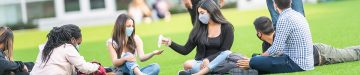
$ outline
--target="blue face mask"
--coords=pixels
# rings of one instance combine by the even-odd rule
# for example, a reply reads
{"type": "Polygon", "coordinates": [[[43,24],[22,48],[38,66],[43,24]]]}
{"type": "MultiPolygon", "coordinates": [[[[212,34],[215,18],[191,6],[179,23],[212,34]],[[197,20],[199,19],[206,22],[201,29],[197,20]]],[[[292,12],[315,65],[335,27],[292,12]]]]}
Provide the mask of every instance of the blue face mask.
{"type": "Polygon", "coordinates": [[[200,22],[202,22],[204,24],[208,24],[210,18],[208,14],[204,13],[205,14],[199,14],[199,18],[200,22]]]}
{"type": "Polygon", "coordinates": [[[134,28],[132,27],[126,27],[126,31],[125,32],[127,37],[130,37],[133,32],[134,28]]]}

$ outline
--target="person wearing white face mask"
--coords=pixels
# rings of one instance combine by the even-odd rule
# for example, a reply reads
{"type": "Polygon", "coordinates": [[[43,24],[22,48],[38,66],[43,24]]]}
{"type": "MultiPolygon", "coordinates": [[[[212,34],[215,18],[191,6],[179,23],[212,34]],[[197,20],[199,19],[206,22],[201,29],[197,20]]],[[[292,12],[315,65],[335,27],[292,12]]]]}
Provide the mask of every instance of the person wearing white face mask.
{"type": "Polygon", "coordinates": [[[160,66],[158,64],[154,63],[142,68],[136,63],[136,55],[138,55],[141,61],[141,62],[145,62],[147,60],[151,58],[155,55],[159,55],[161,54],[163,50],[154,50],[153,52],[146,54],[144,54],[143,45],[143,43],[141,39],[138,35],[135,35],[135,25],[134,20],[127,15],[125,14],[120,14],[118,17],[114,26],[112,37],[107,42],[108,51],[110,52],[112,63],[115,68],[115,69],[112,71],[118,75],[126,74],[135,75],[145,75],[143,74],[150,75],[158,75],[160,70],[160,66]]]}
{"type": "Polygon", "coordinates": [[[197,48],[195,58],[194,60],[189,60],[184,63],[184,70],[186,71],[180,71],[179,74],[181,75],[186,74],[184,75],[191,74],[197,74],[201,75],[206,74],[209,72],[217,72],[213,69],[216,67],[223,61],[233,52],[229,51],[233,43],[234,37],[234,32],[233,25],[225,19],[225,18],[222,14],[218,5],[212,0],[201,0],[198,5],[195,9],[197,9],[197,18],[195,22],[194,23],[194,27],[191,32],[188,39],[187,43],[184,45],[180,45],[176,43],[168,38],[163,38],[162,40],[162,44],[164,44],[168,46],[174,50],[175,51],[183,55],[186,55],[190,53],[196,46],[197,48]]]}

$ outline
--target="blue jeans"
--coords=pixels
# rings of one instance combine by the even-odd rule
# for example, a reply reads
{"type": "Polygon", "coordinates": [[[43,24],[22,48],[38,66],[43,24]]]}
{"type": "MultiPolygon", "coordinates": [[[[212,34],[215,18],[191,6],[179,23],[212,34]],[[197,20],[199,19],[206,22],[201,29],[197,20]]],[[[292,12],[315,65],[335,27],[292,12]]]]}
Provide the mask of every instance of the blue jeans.
{"type": "MultiPolygon", "coordinates": [[[[209,71],[211,71],[218,65],[228,57],[232,52],[228,50],[221,52],[216,58],[209,63],[207,67],[211,70],[209,71]]],[[[199,72],[201,68],[200,65],[201,65],[203,61],[195,60],[197,61],[193,62],[192,68],[188,71],[191,73],[195,73],[199,72]]]]}
{"type": "Polygon", "coordinates": [[[284,73],[291,72],[304,71],[293,61],[286,55],[284,54],[278,57],[266,56],[256,56],[251,58],[249,63],[251,68],[254,69],[258,70],[258,72],[262,74],[267,73],[284,73]]]}
{"type": "MultiPolygon", "coordinates": [[[[122,75],[122,73],[127,73],[131,75],[135,75],[133,69],[134,71],[134,68],[138,67],[140,68],[138,64],[135,62],[130,62],[126,61],[124,64],[119,67],[116,67],[114,71],[114,73],[116,73],[118,75],[122,75]]],[[[141,72],[146,74],[149,75],[158,75],[160,70],[160,66],[158,64],[154,63],[152,64],[151,64],[147,66],[140,69],[141,72]]],[[[127,52],[126,52],[124,56],[125,57],[132,55],[134,54],[127,52]]]]}
{"type": "MultiPolygon", "coordinates": [[[[276,26],[279,15],[280,14],[276,11],[275,10],[273,3],[273,0],[266,0],[268,9],[271,16],[274,29],[276,29],[276,26]]],[[[304,15],[305,16],[303,5],[302,0],[292,0],[291,7],[292,9],[304,15]]]]}

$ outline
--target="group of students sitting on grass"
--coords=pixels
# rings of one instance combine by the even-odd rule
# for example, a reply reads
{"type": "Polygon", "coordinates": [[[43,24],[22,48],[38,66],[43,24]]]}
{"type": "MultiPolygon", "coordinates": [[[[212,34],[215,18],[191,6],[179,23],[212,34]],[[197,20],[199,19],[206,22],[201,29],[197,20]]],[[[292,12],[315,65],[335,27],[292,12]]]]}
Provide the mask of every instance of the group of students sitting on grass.
{"type": "MultiPolygon", "coordinates": [[[[274,0],[274,7],[279,15],[275,24],[269,18],[264,16],[256,18],[253,24],[256,30],[256,35],[263,42],[263,53],[259,54],[255,54],[250,58],[241,55],[230,51],[234,40],[234,29],[232,24],[226,20],[220,10],[220,7],[212,0],[201,0],[196,7],[197,11],[193,28],[185,45],[181,45],[173,41],[169,38],[162,38],[160,43],[169,47],[178,53],[184,55],[189,54],[196,47],[196,54],[194,59],[188,60],[183,64],[184,70],[179,71],[179,75],[202,75],[215,73],[220,74],[224,74],[229,73],[235,75],[245,71],[256,74],[298,72],[299,71],[313,70],[314,66],[360,60],[360,46],[356,46],[342,49],[338,49],[325,44],[313,44],[308,22],[305,18],[303,14],[293,10],[291,5],[294,0],[274,0]]],[[[158,75],[160,71],[160,65],[155,63],[142,67],[137,64],[136,57],[140,58],[142,63],[156,55],[162,54],[163,50],[155,50],[145,55],[143,48],[143,43],[140,37],[135,34],[135,21],[126,14],[120,14],[117,19],[114,26],[112,36],[106,42],[113,66],[114,67],[105,69],[99,62],[85,62],[84,57],[79,54],[79,48],[82,41],[82,34],[80,28],[74,24],[69,24],[58,27],[54,27],[47,35],[47,42],[39,46],[39,52],[33,66],[31,62],[13,61],[13,46],[14,36],[12,30],[4,26],[0,27],[0,75],[7,75],[11,74],[18,75],[72,75],[77,74],[82,75],[87,74],[104,75],[108,72],[112,72],[117,75],[158,75]]]]}

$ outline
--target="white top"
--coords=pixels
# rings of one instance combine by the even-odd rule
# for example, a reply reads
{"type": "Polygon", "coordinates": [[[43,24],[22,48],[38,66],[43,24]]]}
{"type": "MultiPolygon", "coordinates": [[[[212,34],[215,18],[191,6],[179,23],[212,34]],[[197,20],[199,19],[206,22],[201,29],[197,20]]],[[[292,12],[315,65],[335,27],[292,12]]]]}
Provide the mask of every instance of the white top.
{"type": "Polygon", "coordinates": [[[58,47],[54,49],[47,63],[42,62],[42,51],[44,47],[44,44],[39,46],[39,53],[35,62],[35,64],[31,72],[30,71],[30,75],[74,75],[76,74],[75,69],[75,67],[81,72],[88,74],[94,72],[98,70],[99,66],[98,64],[86,62],[84,59],[84,57],[80,55],[74,46],[70,44],[65,44],[58,47]]]}
{"type": "MultiPolygon", "coordinates": [[[[119,47],[116,43],[112,38],[109,38],[106,42],[106,44],[107,46],[112,45],[114,48],[118,48],[119,47]]],[[[121,57],[124,57],[125,53],[124,50],[121,54],[121,57]]],[[[137,51],[136,49],[134,53],[136,54],[134,54],[136,57],[137,51]]]]}

